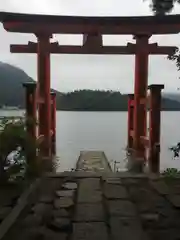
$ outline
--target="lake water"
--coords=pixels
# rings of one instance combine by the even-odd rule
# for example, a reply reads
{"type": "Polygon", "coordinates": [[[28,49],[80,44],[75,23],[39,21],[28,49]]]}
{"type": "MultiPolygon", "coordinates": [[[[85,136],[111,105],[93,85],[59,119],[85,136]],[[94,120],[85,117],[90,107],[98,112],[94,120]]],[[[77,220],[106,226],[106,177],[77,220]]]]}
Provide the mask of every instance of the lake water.
{"type": "MultiPolygon", "coordinates": [[[[57,111],[57,154],[60,164],[59,169],[60,171],[69,170],[74,167],[81,150],[97,150],[104,151],[109,160],[120,161],[120,165],[123,169],[126,163],[125,158],[125,149],[127,141],[127,112],[75,112],[57,111]]],[[[180,112],[162,112],[161,115],[161,171],[169,167],[174,167],[180,169],[180,158],[173,161],[171,151],[167,148],[180,142],[180,127],[179,123],[180,117],[180,112]]],[[[0,116],[22,115],[23,111],[0,111],[0,116]]]]}

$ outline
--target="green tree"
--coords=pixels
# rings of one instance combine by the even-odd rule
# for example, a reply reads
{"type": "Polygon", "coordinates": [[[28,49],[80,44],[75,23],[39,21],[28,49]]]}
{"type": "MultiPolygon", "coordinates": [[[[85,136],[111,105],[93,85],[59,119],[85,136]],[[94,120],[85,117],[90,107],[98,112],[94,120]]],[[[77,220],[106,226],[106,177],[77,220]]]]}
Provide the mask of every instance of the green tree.
{"type": "Polygon", "coordinates": [[[0,128],[1,126],[0,133],[0,182],[4,182],[6,181],[11,177],[21,173],[23,169],[23,171],[22,175],[33,175],[36,171],[37,173],[37,167],[36,150],[38,146],[35,140],[28,134],[26,130],[25,122],[24,120],[14,121],[10,121],[6,119],[1,123],[0,128]],[[20,154],[13,164],[10,164],[7,159],[8,154],[17,149],[17,147],[21,148],[20,153],[19,151],[20,154]],[[31,159],[31,161],[28,160],[31,159]]]}
{"type": "MultiPolygon", "coordinates": [[[[176,3],[180,4],[180,0],[150,0],[150,7],[155,15],[164,15],[171,12],[173,9],[176,3]]],[[[178,47],[173,54],[169,56],[168,57],[169,60],[171,60],[175,61],[178,71],[180,71],[180,50],[178,47]]]]}
{"type": "Polygon", "coordinates": [[[180,3],[180,0],[150,0],[150,6],[155,15],[163,15],[169,13],[173,10],[175,3],[180,3]]]}

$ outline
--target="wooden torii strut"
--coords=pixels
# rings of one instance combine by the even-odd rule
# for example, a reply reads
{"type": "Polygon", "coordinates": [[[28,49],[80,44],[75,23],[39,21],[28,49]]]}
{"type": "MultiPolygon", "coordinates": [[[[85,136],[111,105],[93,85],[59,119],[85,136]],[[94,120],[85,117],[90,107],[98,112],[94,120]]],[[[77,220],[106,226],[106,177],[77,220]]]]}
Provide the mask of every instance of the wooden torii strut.
{"type": "MultiPolygon", "coordinates": [[[[50,65],[49,61],[51,52],[53,54],[113,54],[130,55],[135,54],[135,74],[134,97],[133,130],[133,144],[133,148],[137,154],[137,157],[141,157],[144,158],[145,154],[145,147],[141,140],[142,136],[146,137],[146,96],[148,80],[148,55],[167,55],[172,53],[177,47],[164,46],[160,46],[156,43],[148,43],[150,35],[135,35],[136,43],[129,43],[125,46],[103,46],[102,35],[98,33],[91,34],[83,34],[83,46],[60,45],[56,42],[50,43],[48,37],[49,36],[38,36],[38,43],[30,42],[26,45],[11,45],[10,49],[12,53],[38,53],[38,73],[39,73],[38,77],[40,92],[40,96],[43,100],[43,93],[46,98],[46,102],[49,106],[48,96],[48,92],[50,88],[49,84],[50,80],[50,65]],[[41,78],[47,80],[42,82],[41,78]],[[41,45],[42,53],[40,47],[41,45]],[[45,86],[44,84],[48,84],[45,86]]],[[[46,136],[48,136],[48,131],[49,125],[47,119],[47,113],[49,113],[48,108],[45,107],[45,110],[42,106],[42,110],[40,110],[40,131],[46,133],[46,136]]]]}

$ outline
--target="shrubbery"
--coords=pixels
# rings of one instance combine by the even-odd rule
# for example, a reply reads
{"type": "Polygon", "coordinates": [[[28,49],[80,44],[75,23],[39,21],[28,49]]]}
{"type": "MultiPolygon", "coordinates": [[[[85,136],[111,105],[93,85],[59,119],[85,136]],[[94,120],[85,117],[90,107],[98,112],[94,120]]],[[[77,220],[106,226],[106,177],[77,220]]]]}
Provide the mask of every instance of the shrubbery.
{"type": "Polygon", "coordinates": [[[13,180],[19,178],[25,178],[30,176],[37,175],[39,170],[38,166],[37,153],[38,146],[36,141],[27,133],[25,125],[25,119],[19,120],[9,120],[4,118],[0,125],[0,181],[1,183],[5,181],[13,180]],[[12,151],[16,151],[18,149],[16,157],[13,161],[8,161],[8,156],[12,151]]]}

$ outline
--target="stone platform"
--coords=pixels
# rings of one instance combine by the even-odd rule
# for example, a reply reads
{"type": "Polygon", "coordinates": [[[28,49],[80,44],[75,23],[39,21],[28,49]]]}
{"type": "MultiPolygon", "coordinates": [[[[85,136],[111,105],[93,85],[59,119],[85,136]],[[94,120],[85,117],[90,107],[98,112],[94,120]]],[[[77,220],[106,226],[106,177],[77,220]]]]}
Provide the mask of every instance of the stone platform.
{"type": "Polygon", "coordinates": [[[45,239],[56,240],[94,240],[98,239],[107,240],[172,240],[176,240],[180,239],[180,179],[172,179],[141,175],[132,175],[128,173],[113,173],[105,174],[82,172],[65,172],[61,174],[50,174],[37,181],[31,187],[23,196],[18,203],[19,204],[11,215],[4,221],[0,224],[0,239],[7,240],[11,239],[16,240],[45,239]]]}
{"type": "Polygon", "coordinates": [[[85,171],[102,172],[109,172],[111,171],[111,167],[107,158],[104,152],[102,151],[81,151],[76,166],[76,171],[85,171]]]}

